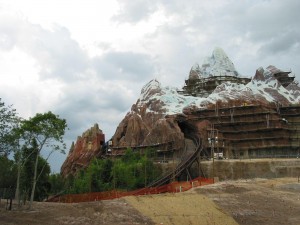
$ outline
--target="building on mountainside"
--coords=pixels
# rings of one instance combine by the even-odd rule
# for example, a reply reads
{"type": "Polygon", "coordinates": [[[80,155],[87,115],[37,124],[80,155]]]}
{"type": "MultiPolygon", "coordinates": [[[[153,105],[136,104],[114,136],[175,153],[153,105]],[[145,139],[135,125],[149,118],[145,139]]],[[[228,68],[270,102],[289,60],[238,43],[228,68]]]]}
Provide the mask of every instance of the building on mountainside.
{"type": "Polygon", "coordinates": [[[187,133],[198,131],[197,135],[201,138],[204,149],[203,154],[208,158],[221,156],[225,158],[257,158],[300,157],[300,106],[293,106],[279,107],[274,104],[266,105],[257,104],[259,105],[253,105],[218,107],[211,109],[196,110],[187,112],[185,117],[179,116],[178,121],[179,126],[187,133]],[[190,129],[192,127],[195,129],[190,129]]]}
{"type": "MultiPolygon", "coordinates": [[[[283,100],[280,94],[275,94],[278,101],[267,103],[263,101],[252,99],[249,103],[249,100],[241,98],[237,100],[231,100],[231,104],[219,102],[216,102],[212,109],[195,109],[185,110],[185,117],[179,116],[179,124],[187,134],[188,130],[185,126],[190,127],[194,127],[193,131],[198,130],[198,135],[202,140],[204,148],[203,155],[209,158],[213,157],[238,158],[285,157],[300,157],[300,106],[290,104],[289,100],[283,100]],[[199,132],[199,127],[203,128],[199,132]]],[[[196,63],[191,69],[189,75],[189,79],[185,80],[185,86],[178,93],[186,96],[190,96],[206,98],[214,92],[218,86],[224,83],[232,83],[246,85],[251,89],[251,84],[247,85],[251,81],[257,86],[266,85],[266,94],[274,92],[273,88],[279,88],[276,83],[280,84],[285,88],[294,82],[295,76],[288,76],[292,71],[283,71],[271,65],[264,70],[260,67],[252,79],[241,77],[234,68],[233,64],[221,50],[217,50],[218,54],[213,53],[212,57],[200,67],[196,63]],[[275,87],[270,87],[272,83],[275,87]]]]}
{"type": "Polygon", "coordinates": [[[179,90],[178,93],[182,94],[186,96],[202,97],[205,98],[209,96],[216,88],[218,86],[222,84],[223,83],[228,82],[240,84],[244,84],[244,85],[250,82],[252,80],[249,78],[245,78],[234,76],[229,76],[225,74],[224,75],[212,76],[204,78],[197,78],[190,75],[194,72],[191,70],[190,74],[189,79],[185,80],[185,85],[180,92],[179,90]]]}
{"type": "Polygon", "coordinates": [[[181,91],[178,91],[178,93],[188,96],[200,97],[205,98],[209,96],[216,88],[218,86],[226,82],[241,84],[245,85],[251,81],[251,78],[242,77],[237,71],[234,66],[232,62],[226,54],[221,48],[215,48],[213,52],[211,57],[207,57],[204,61],[201,67],[196,63],[191,69],[189,75],[189,79],[185,80],[185,84],[181,91]]]}
{"type": "MultiPolygon", "coordinates": [[[[206,98],[216,89],[216,87],[226,82],[247,85],[251,80],[251,78],[241,77],[234,74],[238,74],[236,72],[232,74],[229,70],[227,71],[218,72],[217,74],[210,74],[207,76],[202,76],[201,70],[197,64],[191,68],[189,75],[189,79],[185,80],[185,84],[182,89],[177,92],[186,96],[190,96],[206,98]]],[[[278,80],[283,87],[286,87],[291,84],[294,80],[296,76],[288,76],[292,71],[283,71],[279,69],[274,66],[270,65],[265,69],[277,80],[278,80]]]]}
{"type": "MultiPolygon", "coordinates": [[[[205,59],[205,60],[201,67],[197,63],[191,68],[188,79],[185,80],[185,84],[182,89],[178,91],[178,93],[186,96],[190,96],[206,98],[215,90],[217,86],[227,82],[246,85],[251,81],[251,78],[243,77],[237,72],[232,62],[223,50],[217,47],[213,52],[212,56],[205,59]]],[[[266,68],[266,70],[268,73],[280,82],[283,87],[286,87],[291,84],[294,80],[296,76],[288,76],[292,71],[283,71],[271,65],[266,68]]]]}
{"type": "Polygon", "coordinates": [[[283,71],[279,69],[274,66],[271,65],[266,68],[267,69],[271,72],[274,77],[275,78],[281,83],[283,87],[287,87],[289,85],[294,81],[295,77],[295,76],[288,77],[291,72],[292,71],[283,71]]]}
{"type": "MultiPolygon", "coordinates": [[[[289,100],[285,100],[279,95],[275,94],[276,98],[282,101],[276,105],[276,101],[268,103],[253,99],[249,102],[245,99],[231,100],[231,104],[222,104],[222,101],[216,102],[212,109],[197,109],[185,111],[185,119],[195,127],[201,127],[204,120],[207,121],[207,126],[198,133],[202,138],[207,157],[214,157],[214,152],[228,158],[244,158],[275,157],[300,157],[300,106],[290,104],[289,100]]],[[[190,96],[206,98],[220,85],[226,82],[247,85],[251,80],[259,86],[264,84],[269,84],[265,90],[270,93],[272,93],[270,81],[274,84],[277,89],[276,80],[285,88],[294,82],[295,76],[288,76],[292,71],[283,71],[271,65],[264,70],[259,67],[253,79],[238,77],[236,71],[224,70],[222,75],[219,70],[211,70],[210,73],[203,73],[203,69],[197,65],[193,65],[189,75],[189,79],[185,81],[185,85],[179,93],[186,96],[190,96]],[[211,71],[216,71],[219,73],[212,73],[211,71]],[[227,76],[226,72],[230,73],[227,76]]]]}

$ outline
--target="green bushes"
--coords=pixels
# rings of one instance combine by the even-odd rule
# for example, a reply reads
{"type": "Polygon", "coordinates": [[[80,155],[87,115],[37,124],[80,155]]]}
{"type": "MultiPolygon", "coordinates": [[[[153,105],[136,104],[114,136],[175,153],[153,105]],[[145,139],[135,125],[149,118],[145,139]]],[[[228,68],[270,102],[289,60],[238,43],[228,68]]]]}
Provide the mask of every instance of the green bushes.
{"type": "Polygon", "coordinates": [[[127,150],[124,156],[120,158],[112,160],[113,159],[94,159],[88,167],[84,170],[79,173],[73,178],[69,178],[67,190],[68,190],[68,193],[73,193],[96,192],[106,191],[114,189],[129,190],[133,190],[144,187],[149,183],[156,179],[160,175],[161,171],[157,166],[155,166],[151,158],[153,151],[149,150],[144,154],[140,154],[139,152],[135,152],[131,149],[127,149],[127,150]]]}

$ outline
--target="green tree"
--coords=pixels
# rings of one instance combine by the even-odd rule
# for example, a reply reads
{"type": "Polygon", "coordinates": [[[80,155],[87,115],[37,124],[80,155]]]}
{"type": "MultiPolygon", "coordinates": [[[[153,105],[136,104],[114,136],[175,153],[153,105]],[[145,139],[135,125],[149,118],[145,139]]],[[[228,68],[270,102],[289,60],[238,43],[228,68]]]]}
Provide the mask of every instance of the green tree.
{"type": "Polygon", "coordinates": [[[16,184],[16,180],[17,172],[16,165],[15,165],[13,160],[8,159],[7,156],[0,156],[0,188],[15,188],[16,184]]]}
{"type": "Polygon", "coordinates": [[[50,174],[49,178],[50,188],[49,194],[54,195],[60,193],[62,193],[64,191],[65,183],[63,177],[58,173],[53,173],[55,174],[50,174]]]}
{"type": "MultiPolygon", "coordinates": [[[[21,178],[21,185],[20,185],[23,191],[23,195],[24,199],[25,200],[29,199],[32,189],[35,161],[37,153],[36,144],[33,144],[34,147],[30,148],[24,148],[22,153],[24,158],[28,158],[27,159],[24,164],[22,171],[21,178]]],[[[40,201],[46,198],[47,197],[50,190],[49,173],[50,175],[50,167],[46,160],[40,156],[39,155],[38,162],[38,171],[40,171],[39,179],[37,180],[35,193],[34,200],[40,201]]]]}
{"type": "Polygon", "coordinates": [[[79,193],[85,193],[90,192],[90,177],[86,175],[86,171],[85,170],[81,170],[74,178],[72,185],[70,189],[70,193],[78,194],[79,193]]]}
{"type": "Polygon", "coordinates": [[[31,188],[32,190],[33,178],[34,165],[35,159],[37,154],[36,143],[31,144],[33,145],[32,147],[28,147],[24,146],[23,147],[21,152],[19,161],[21,161],[21,172],[19,180],[19,184],[22,194],[21,192],[22,198],[24,202],[29,199],[29,195],[31,188]]]}
{"type": "Polygon", "coordinates": [[[98,159],[94,159],[87,169],[87,176],[89,177],[90,185],[90,190],[91,192],[104,191],[110,190],[112,187],[111,182],[112,178],[110,173],[111,173],[112,166],[113,164],[111,160],[109,159],[102,160],[98,159]]]}
{"type": "Polygon", "coordinates": [[[85,170],[81,170],[74,178],[72,182],[68,181],[68,187],[70,193],[77,193],[92,192],[105,191],[113,189],[133,190],[135,189],[144,187],[151,182],[157,178],[161,173],[160,167],[157,167],[153,162],[151,158],[154,155],[154,151],[150,149],[143,154],[136,152],[129,148],[126,150],[125,155],[120,158],[112,160],[110,159],[94,159],[85,170]]]}
{"type": "Polygon", "coordinates": [[[21,132],[20,127],[22,119],[17,117],[16,117],[14,121],[14,124],[12,129],[10,133],[7,135],[8,139],[7,138],[9,145],[14,153],[14,157],[17,167],[17,176],[15,198],[18,203],[20,203],[20,185],[21,171],[23,166],[26,161],[26,158],[23,157],[22,148],[20,142],[22,142],[21,137],[21,132]]]}
{"type": "Polygon", "coordinates": [[[12,105],[6,106],[4,102],[3,103],[0,97],[0,154],[4,154],[8,155],[12,150],[10,142],[10,133],[14,126],[16,114],[16,110],[12,108],[12,105]]]}
{"type": "Polygon", "coordinates": [[[35,193],[34,198],[34,200],[39,201],[41,201],[47,198],[49,194],[51,187],[51,185],[49,181],[50,170],[50,166],[49,164],[44,158],[40,157],[39,156],[38,163],[38,171],[42,171],[41,172],[37,181],[35,193]]]}
{"type": "Polygon", "coordinates": [[[85,170],[81,170],[74,178],[73,182],[69,182],[69,193],[76,193],[93,192],[97,192],[111,190],[112,188],[112,182],[111,171],[113,163],[112,160],[108,159],[94,159],[85,170]]]}
{"type": "Polygon", "coordinates": [[[126,152],[124,156],[120,159],[115,160],[113,166],[111,174],[113,178],[114,187],[129,190],[133,190],[139,188],[145,187],[149,183],[156,179],[160,174],[161,172],[159,168],[155,166],[153,162],[148,156],[153,151],[150,149],[143,154],[136,152],[129,148],[126,152]]]}
{"type": "Polygon", "coordinates": [[[42,168],[38,174],[38,169],[39,159],[41,152],[44,148],[48,150],[49,153],[46,159],[47,160],[51,154],[55,151],[60,151],[61,153],[65,153],[64,151],[66,147],[63,140],[63,136],[67,127],[66,120],[60,118],[56,115],[51,112],[42,114],[38,113],[34,117],[29,119],[22,122],[21,130],[23,135],[24,140],[26,140],[26,144],[29,148],[32,147],[33,143],[37,143],[36,149],[37,153],[35,158],[33,178],[33,182],[31,191],[29,208],[31,208],[34,197],[37,182],[41,175],[44,168],[45,168],[46,164],[42,168]]]}

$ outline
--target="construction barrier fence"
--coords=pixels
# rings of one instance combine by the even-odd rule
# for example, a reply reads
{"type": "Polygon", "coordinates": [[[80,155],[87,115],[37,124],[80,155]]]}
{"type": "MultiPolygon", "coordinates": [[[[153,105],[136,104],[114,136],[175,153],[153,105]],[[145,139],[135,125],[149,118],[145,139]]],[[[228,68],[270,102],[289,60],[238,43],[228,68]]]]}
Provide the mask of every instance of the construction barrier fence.
{"type": "Polygon", "coordinates": [[[165,193],[172,193],[183,192],[195,187],[206,185],[215,183],[213,182],[215,181],[211,178],[198,177],[194,179],[189,181],[179,181],[181,182],[176,181],[162,186],[156,187],[147,187],[132,191],[121,191],[115,190],[103,192],[97,192],[78,194],[69,194],[57,196],[51,198],[46,201],[50,202],[71,203],[88,202],[92,201],[109,200],[122,197],[129,196],[134,196],[145,195],[165,193]]]}

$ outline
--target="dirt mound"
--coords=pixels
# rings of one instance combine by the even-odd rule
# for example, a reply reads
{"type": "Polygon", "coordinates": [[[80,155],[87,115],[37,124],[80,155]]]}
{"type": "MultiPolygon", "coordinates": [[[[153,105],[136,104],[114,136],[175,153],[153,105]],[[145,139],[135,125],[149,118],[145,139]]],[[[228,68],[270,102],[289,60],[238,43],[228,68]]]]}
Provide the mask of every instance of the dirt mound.
{"type": "Polygon", "coordinates": [[[260,225],[299,225],[300,217],[299,211],[300,207],[300,200],[299,189],[294,189],[300,187],[297,178],[282,178],[278,179],[256,179],[233,181],[227,181],[197,188],[193,190],[196,193],[203,194],[211,199],[220,207],[234,218],[239,224],[260,225]]]}
{"type": "Polygon", "coordinates": [[[29,211],[25,209],[9,211],[4,210],[4,201],[2,201],[0,212],[0,225],[22,225],[26,224],[31,225],[54,225],[52,224],[61,225],[67,224],[78,225],[85,225],[89,224],[94,225],[104,224],[111,225],[122,224],[120,225],[139,224],[147,224],[151,225],[154,224],[151,219],[144,216],[130,205],[123,199],[115,199],[117,200],[102,201],[96,202],[74,203],[69,204],[65,203],[34,202],[33,210],[29,211]]]}
{"type": "Polygon", "coordinates": [[[158,195],[138,196],[132,196],[124,198],[132,205],[145,215],[153,220],[157,224],[165,224],[175,225],[190,224],[203,224],[226,225],[235,225],[237,224],[232,217],[227,214],[220,209],[215,203],[207,197],[201,194],[189,193],[179,193],[175,194],[162,194],[158,195]]]}

